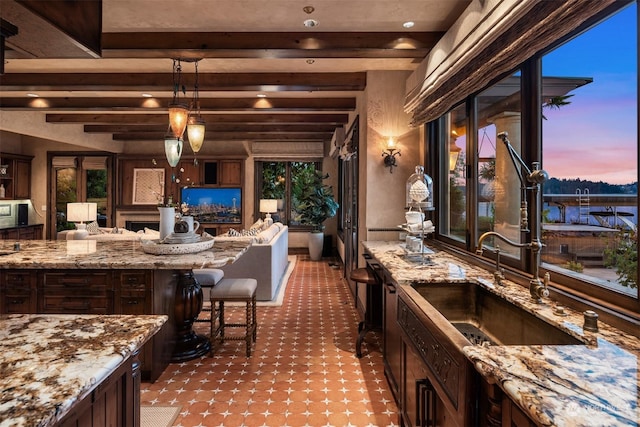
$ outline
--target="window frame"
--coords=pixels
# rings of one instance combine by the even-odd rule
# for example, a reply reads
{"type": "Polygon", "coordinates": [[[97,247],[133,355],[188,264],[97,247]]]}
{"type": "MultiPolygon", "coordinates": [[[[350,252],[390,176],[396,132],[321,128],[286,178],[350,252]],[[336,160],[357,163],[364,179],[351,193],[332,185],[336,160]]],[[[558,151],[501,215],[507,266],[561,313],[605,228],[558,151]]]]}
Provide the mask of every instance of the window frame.
{"type": "MultiPolygon", "coordinates": [[[[520,69],[522,151],[521,156],[526,163],[530,164],[534,161],[542,161],[542,59],[546,54],[597,25],[627,5],[626,3],[617,8],[608,8],[602,13],[586,21],[573,32],[555,41],[508,72],[498,76],[479,91],[470,95],[463,101],[467,109],[467,154],[465,164],[467,230],[466,239],[462,242],[446,235],[442,235],[437,231],[435,235],[436,240],[458,253],[467,254],[475,252],[474,242],[479,238],[478,231],[477,193],[479,180],[477,174],[478,160],[477,151],[477,97],[484,91],[520,69]]],[[[577,301],[585,307],[595,304],[610,310],[618,316],[628,316],[637,320],[640,309],[640,291],[636,297],[623,294],[594,284],[553,268],[546,268],[543,262],[540,268],[540,276],[549,271],[553,280],[553,288],[560,300],[568,300],[577,301]]],[[[436,147],[437,157],[442,158],[448,155],[449,138],[446,134],[446,116],[448,112],[460,106],[459,102],[442,116],[426,124],[426,146],[436,147]]],[[[527,249],[523,249],[520,261],[502,257],[501,262],[521,273],[530,275],[533,269],[533,258],[527,249]]],[[[449,176],[443,160],[438,163],[432,162],[429,173],[442,179],[449,176]]],[[[438,218],[450,214],[444,210],[444,194],[438,196],[438,218]]],[[[486,250],[483,259],[495,261],[495,255],[486,250]]],[[[522,235],[522,241],[530,241],[530,232],[522,235]]],[[[530,207],[533,200],[527,200],[530,207]]],[[[636,25],[637,35],[640,33],[636,25]]]]}
{"type": "Polygon", "coordinates": [[[282,159],[275,158],[271,159],[256,159],[254,163],[255,179],[254,204],[254,221],[257,221],[261,216],[259,209],[259,202],[262,197],[262,193],[263,163],[285,163],[285,202],[283,210],[284,214],[280,219],[281,222],[289,227],[291,231],[300,230],[306,231],[312,229],[311,225],[291,224],[291,218],[290,218],[292,203],[291,195],[292,187],[291,171],[293,163],[313,163],[316,170],[322,171],[322,160],[318,159],[282,159]]]}

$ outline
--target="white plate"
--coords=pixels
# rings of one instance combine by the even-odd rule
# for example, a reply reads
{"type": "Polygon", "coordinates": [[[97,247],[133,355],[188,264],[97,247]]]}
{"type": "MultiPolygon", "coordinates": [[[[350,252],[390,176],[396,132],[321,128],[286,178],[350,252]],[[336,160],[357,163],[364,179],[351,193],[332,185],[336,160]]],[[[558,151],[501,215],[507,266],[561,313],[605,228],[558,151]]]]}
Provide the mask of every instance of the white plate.
{"type": "Polygon", "coordinates": [[[173,233],[162,240],[162,244],[175,244],[194,243],[200,241],[201,235],[191,232],[189,233],[173,233]]]}
{"type": "Polygon", "coordinates": [[[200,252],[211,248],[214,244],[214,237],[201,237],[200,241],[192,243],[162,243],[158,240],[151,240],[141,241],[141,247],[145,253],[157,255],[168,255],[187,254],[200,252]]]}

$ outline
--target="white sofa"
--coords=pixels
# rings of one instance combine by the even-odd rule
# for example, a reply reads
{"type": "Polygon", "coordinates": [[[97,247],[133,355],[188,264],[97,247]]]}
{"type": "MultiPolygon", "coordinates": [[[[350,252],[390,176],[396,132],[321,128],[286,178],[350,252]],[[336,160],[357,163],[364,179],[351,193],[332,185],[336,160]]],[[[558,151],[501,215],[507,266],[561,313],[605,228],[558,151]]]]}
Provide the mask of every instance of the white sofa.
{"type": "Polygon", "coordinates": [[[87,240],[106,241],[123,240],[127,241],[145,239],[155,239],[159,238],[159,232],[152,230],[146,230],[143,232],[135,232],[121,228],[99,228],[97,233],[90,233],[84,230],[64,230],[57,233],[56,240],[87,240]]]}
{"type": "Polygon", "coordinates": [[[234,237],[218,236],[215,240],[241,239],[252,240],[252,244],[247,251],[235,262],[222,268],[225,278],[255,278],[258,283],[256,297],[258,301],[268,301],[274,299],[277,291],[288,265],[288,227],[277,222],[261,233],[253,237],[234,237]],[[266,243],[262,237],[270,233],[275,233],[266,243]]]}

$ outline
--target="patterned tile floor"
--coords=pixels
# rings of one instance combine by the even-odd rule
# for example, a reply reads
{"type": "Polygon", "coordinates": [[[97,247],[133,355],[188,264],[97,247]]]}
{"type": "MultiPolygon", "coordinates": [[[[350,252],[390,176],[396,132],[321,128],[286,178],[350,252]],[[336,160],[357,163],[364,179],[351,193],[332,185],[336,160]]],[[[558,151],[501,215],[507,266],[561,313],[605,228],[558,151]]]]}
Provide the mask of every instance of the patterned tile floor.
{"type": "MultiPolygon", "coordinates": [[[[355,356],[355,343],[359,318],[347,285],[342,278],[342,270],[330,266],[326,258],[321,262],[311,261],[307,255],[298,255],[295,268],[289,280],[283,305],[279,307],[258,306],[257,342],[250,358],[246,358],[244,341],[229,341],[212,357],[204,357],[181,364],[171,364],[156,382],[142,384],[142,403],[156,405],[180,405],[182,409],[173,426],[239,427],[354,426],[398,426],[397,408],[384,375],[379,336],[372,333],[367,334],[361,360],[355,356]]],[[[237,321],[243,320],[245,307],[233,307],[229,310],[237,321]]],[[[208,324],[197,323],[195,331],[208,334],[208,324]]]]}

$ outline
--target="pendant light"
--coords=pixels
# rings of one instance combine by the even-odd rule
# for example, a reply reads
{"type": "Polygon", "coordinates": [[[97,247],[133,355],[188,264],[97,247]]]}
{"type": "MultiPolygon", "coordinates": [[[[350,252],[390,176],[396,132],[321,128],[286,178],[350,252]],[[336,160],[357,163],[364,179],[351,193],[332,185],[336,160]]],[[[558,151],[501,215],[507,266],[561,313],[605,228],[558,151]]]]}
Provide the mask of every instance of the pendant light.
{"type": "Polygon", "coordinates": [[[186,90],[181,81],[181,72],[182,72],[180,59],[173,59],[173,98],[172,103],[168,106],[169,114],[169,125],[172,133],[175,138],[182,138],[187,125],[189,110],[187,106],[180,102],[180,97],[179,93],[182,91],[186,95],[186,90]]]}
{"type": "Polygon", "coordinates": [[[196,60],[195,65],[195,79],[193,99],[191,108],[192,112],[189,117],[187,127],[187,132],[190,145],[195,155],[200,150],[203,144],[205,135],[205,123],[200,114],[199,88],[198,73],[198,64],[199,60],[196,60]]]}
{"type": "Polygon", "coordinates": [[[178,163],[182,154],[183,142],[182,138],[176,137],[171,133],[169,133],[165,136],[164,143],[165,153],[169,164],[172,168],[177,166],[178,163]]]}

